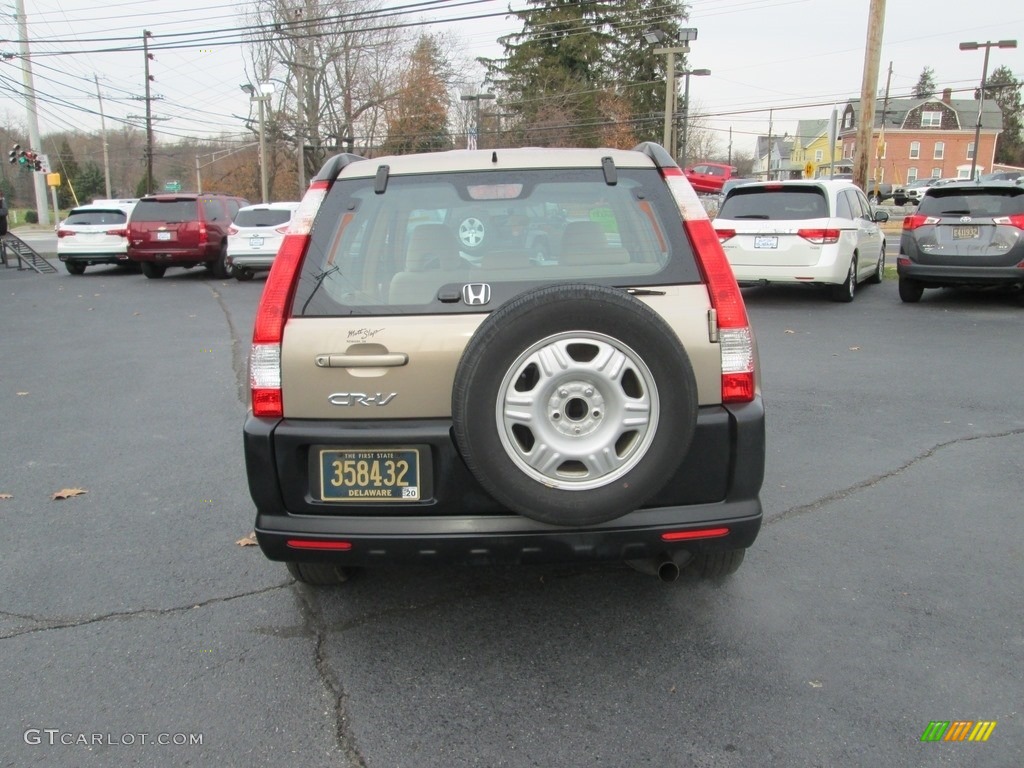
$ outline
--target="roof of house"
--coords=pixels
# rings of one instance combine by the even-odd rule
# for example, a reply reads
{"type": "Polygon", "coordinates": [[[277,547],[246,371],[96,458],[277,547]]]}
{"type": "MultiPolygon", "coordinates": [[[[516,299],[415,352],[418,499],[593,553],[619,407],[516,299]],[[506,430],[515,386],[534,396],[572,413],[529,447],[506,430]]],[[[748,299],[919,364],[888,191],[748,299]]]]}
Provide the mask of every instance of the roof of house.
{"type": "MultiPolygon", "coordinates": [[[[974,129],[977,123],[979,101],[974,99],[950,99],[946,101],[940,94],[926,98],[890,99],[886,106],[884,125],[885,129],[898,129],[906,127],[908,117],[916,108],[932,104],[939,108],[943,105],[952,109],[959,115],[961,130],[974,129]]],[[[1001,108],[993,99],[988,98],[983,102],[982,119],[982,128],[990,130],[1002,130],[1003,126],[1001,108]]],[[[884,100],[880,98],[875,102],[874,128],[881,128],[883,124],[882,108],[884,100]]],[[[847,104],[853,109],[855,126],[859,123],[861,108],[860,99],[851,99],[847,104]]]]}
{"type": "Polygon", "coordinates": [[[816,119],[812,120],[800,120],[797,124],[795,139],[799,141],[803,147],[806,147],[827,132],[829,120],[825,119],[816,119]]]}

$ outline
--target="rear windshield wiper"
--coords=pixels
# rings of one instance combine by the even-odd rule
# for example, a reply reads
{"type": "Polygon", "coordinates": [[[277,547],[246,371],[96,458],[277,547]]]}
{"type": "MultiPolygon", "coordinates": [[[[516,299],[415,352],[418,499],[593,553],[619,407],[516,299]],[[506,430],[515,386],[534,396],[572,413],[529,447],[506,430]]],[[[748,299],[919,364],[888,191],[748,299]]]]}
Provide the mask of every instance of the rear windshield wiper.
{"type": "Polygon", "coordinates": [[[738,215],[732,218],[739,219],[751,219],[768,220],[770,217],[764,214],[748,214],[744,215],[738,215]]]}
{"type": "Polygon", "coordinates": [[[314,278],[315,284],[309,296],[303,304],[301,312],[304,315],[310,302],[319,289],[326,278],[340,270],[340,265],[335,265],[330,268],[320,273],[314,278]]]}

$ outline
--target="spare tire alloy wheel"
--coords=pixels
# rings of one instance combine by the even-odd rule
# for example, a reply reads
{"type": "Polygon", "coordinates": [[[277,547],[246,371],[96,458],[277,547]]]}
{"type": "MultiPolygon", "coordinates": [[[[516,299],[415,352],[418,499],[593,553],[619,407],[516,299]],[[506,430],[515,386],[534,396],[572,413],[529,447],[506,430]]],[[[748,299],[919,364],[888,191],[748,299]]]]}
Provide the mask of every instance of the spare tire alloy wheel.
{"type": "Polygon", "coordinates": [[[637,509],[669,480],[685,456],[696,428],[697,388],[689,358],[675,333],[655,311],[622,290],[587,284],[563,284],[529,290],[498,309],[482,323],[464,351],[456,372],[453,393],[453,425],[457,445],[471,472],[496,500],[522,515],[546,523],[571,526],[591,525],[612,520],[637,509]]]}
{"type": "Polygon", "coordinates": [[[481,245],[485,236],[485,228],[482,220],[475,217],[468,217],[460,223],[458,231],[459,240],[466,248],[475,248],[481,245]]]}

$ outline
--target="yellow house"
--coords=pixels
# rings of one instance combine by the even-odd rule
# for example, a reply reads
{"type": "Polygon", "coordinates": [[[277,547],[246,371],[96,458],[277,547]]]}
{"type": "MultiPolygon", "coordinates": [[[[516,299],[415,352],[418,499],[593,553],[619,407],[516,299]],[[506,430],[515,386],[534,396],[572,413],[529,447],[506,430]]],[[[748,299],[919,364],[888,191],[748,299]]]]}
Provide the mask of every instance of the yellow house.
{"type": "MultiPolygon", "coordinates": [[[[803,120],[798,122],[793,150],[790,158],[794,165],[805,168],[804,178],[816,178],[819,174],[819,167],[823,173],[827,173],[831,159],[828,146],[828,120],[803,120]],[[808,166],[810,166],[810,173],[806,173],[808,166]]],[[[833,148],[835,161],[838,162],[842,160],[841,142],[837,139],[833,148]]]]}

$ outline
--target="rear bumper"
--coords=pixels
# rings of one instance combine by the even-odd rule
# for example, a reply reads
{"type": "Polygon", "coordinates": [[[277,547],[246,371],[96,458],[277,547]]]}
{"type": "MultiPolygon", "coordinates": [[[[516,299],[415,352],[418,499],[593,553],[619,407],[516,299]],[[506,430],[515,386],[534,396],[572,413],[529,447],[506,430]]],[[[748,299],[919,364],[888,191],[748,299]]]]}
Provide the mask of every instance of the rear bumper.
{"type": "Polygon", "coordinates": [[[1024,269],[1014,266],[990,267],[972,266],[924,265],[904,261],[906,257],[902,257],[897,263],[897,273],[900,278],[915,280],[926,286],[938,287],[1001,286],[1007,287],[1024,286],[1024,269]]]}
{"type": "Polygon", "coordinates": [[[129,248],[128,257],[133,262],[150,262],[168,265],[183,264],[198,264],[215,259],[219,255],[219,250],[197,249],[184,249],[164,251],[146,250],[136,250],[129,248]]]}
{"type": "Polygon", "coordinates": [[[694,446],[676,474],[645,507],[608,522],[583,528],[565,527],[541,523],[503,509],[479,486],[458,455],[450,435],[451,421],[439,420],[383,425],[379,422],[338,428],[337,424],[259,419],[249,415],[244,426],[244,445],[250,492],[257,509],[255,529],[258,542],[268,559],[290,561],[328,561],[351,567],[404,563],[504,564],[637,559],[750,547],[757,535],[763,518],[759,493],[763,479],[765,447],[763,406],[760,399],[742,406],[701,408],[694,446]],[[408,506],[386,504],[349,506],[328,505],[310,496],[309,446],[320,444],[399,444],[425,445],[431,458],[428,499],[408,506]],[[663,534],[705,531],[710,528],[727,528],[711,537],[663,539],[663,534]],[[288,542],[297,539],[348,548],[328,550],[298,548],[288,542]]]}
{"type": "Polygon", "coordinates": [[[231,266],[256,270],[268,270],[272,267],[276,254],[264,254],[260,255],[259,254],[228,254],[226,261],[231,266]]]}
{"type": "Polygon", "coordinates": [[[64,253],[58,253],[58,259],[62,262],[80,263],[88,265],[105,264],[126,264],[129,260],[126,252],[116,253],[64,253]]]}

